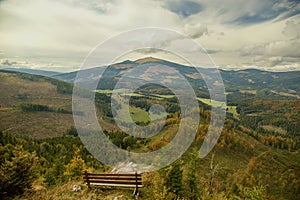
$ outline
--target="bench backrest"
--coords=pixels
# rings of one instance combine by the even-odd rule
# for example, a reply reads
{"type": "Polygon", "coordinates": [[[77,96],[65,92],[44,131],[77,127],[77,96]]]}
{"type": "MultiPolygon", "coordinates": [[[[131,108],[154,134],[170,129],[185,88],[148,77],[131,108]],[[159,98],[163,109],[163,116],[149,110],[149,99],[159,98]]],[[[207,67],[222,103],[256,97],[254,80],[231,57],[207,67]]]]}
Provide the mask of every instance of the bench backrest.
{"type": "Polygon", "coordinates": [[[92,185],[96,185],[109,186],[130,187],[136,187],[134,188],[142,187],[142,178],[141,174],[133,173],[135,174],[122,174],[102,173],[88,173],[87,170],[84,174],[84,180],[87,184],[89,188],[91,184],[92,185]]]}

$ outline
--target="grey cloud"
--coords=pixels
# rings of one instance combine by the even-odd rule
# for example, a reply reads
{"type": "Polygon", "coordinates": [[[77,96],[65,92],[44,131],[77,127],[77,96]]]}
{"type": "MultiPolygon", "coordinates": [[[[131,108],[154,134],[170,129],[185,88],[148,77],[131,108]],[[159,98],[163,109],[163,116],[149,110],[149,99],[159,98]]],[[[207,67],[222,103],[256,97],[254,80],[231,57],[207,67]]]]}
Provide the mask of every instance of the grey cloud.
{"type": "Polygon", "coordinates": [[[300,58],[300,53],[299,49],[300,43],[300,39],[294,39],[284,40],[267,43],[258,44],[250,45],[244,47],[239,50],[241,56],[261,55],[272,56],[276,56],[291,57],[300,58]]]}
{"type": "Polygon", "coordinates": [[[206,49],[207,53],[210,54],[215,54],[221,52],[220,50],[206,49]]]}
{"type": "Polygon", "coordinates": [[[147,55],[148,54],[155,53],[166,52],[164,51],[159,49],[153,48],[144,48],[142,49],[137,49],[136,52],[139,53],[147,55]]]}
{"type": "MultiPolygon", "coordinates": [[[[267,0],[263,1],[249,1],[244,4],[240,7],[241,12],[231,20],[227,21],[227,23],[231,23],[241,25],[246,25],[260,23],[267,21],[274,20],[282,20],[300,13],[299,4],[300,6],[299,1],[295,1],[287,0],[283,1],[279,0],[274,1],[270,0],[267,0]]],[[[231,7],[226,7],[224,12],[232,12],[231,7]]],[[[232,4],[233,8],[239,6],[232,4]]]]}
{"type": "Polygon", "coordinates": [[[278,19],[277,21],[283,20],[296,15],[300,14],[300,4],[299,0],[283,0],[285,1],[280,1],[274,4],[273,9],[278,10],[284,11],[278,19]]]}
{"type": "Polygon", "coordinates": [[[289,37],[292,38],[300,38],[300,19],[297,23],[295,20],[288,20],[286,23],[286,25],[283,31],[283,35],[284,34],[289,37]]]}
{"type": "Polygon", "coordinates": [[[185,18],[198,13],[202,11],[203,10],[203,6],[198,2],[186,0],[182,1],[181,0],[171,1],[170,0],[165,3],[165,8],[166,8],[172,12],[173,12],[182,17],[185,18]]]}
{"type": "Polygon", "coordinates": [[[110,9],[112,5],[117,3],[117,0],[88,0],[84,1],[80,0],[66,0],[66,2],[74,6],[79,7],[84,7],[90,10],[92,10],[101,13],[105,14],[105,13],[109,12],[110,9]]]}
{"type": "MultiPolygon", "coordinates": [[[[289,39],[285,40],[277,41],[269,43],[254,45],[253,47],[247,48],[246,47],[246,51],[242,51],[242,54],[258,54],[270,56],[274,56],[278,58],[278,56],[282,57],[286,57],[295,58],[299,61],[300,61],[300,52],[299,48],[300,44],[300,21],[294,20],[288,20],[285,27],[283,31],[282,31],[284,35],[286,35],[289,39]]],[[[271,63],[277,61],[273,59],[274,60],[270,60],[271,63]]]]}
{"type": "Polygon", "coordinates": [[[293,64],[298,61],[294,59],[296,58],[284,57],[279,56],[271,57],[270,57],[261,56],[257,57],[253,60],[254,62],[257,66],[261,66],[269,68],[273,68],[275,67],[282,66],[293,65],[293,64]]]}
{"type": "Polygon", "coordinates": [[[208,32],[207,26],[200,24],[186,24],[184,28],[185,31],[187,35],[188,35],[192,38],[198,38],[204,35],[205,34],[209,33],[208,32]]]}
{"type": "Polygon", "coordinates": [[[17,64],[18,63],[14,61],[10,61],[6,59],[7,60],[4,60],[0,63],[3,65],[8,66],[12,66],[17,64]]]}
{"type": "Polygon", "coordinates": [[[268,60],[268,65],[271,67],[281,64],[283,62],[283,58],[280,56],[276,56],[278,57],[270,57],[268,60]]]}

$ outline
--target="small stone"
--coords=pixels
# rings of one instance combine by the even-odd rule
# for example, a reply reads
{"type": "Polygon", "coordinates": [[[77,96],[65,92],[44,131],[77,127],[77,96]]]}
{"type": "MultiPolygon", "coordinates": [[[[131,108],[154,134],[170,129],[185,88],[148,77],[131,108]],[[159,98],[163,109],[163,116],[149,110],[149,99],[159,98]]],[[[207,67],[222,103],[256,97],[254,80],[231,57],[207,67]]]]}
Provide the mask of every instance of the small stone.
{"type": "Polygon", "coordinates": [[[74,192],[80,191],[81,190],[81,186],[77,185],[73,185],[73,188],[72,188],[74,192]]]}

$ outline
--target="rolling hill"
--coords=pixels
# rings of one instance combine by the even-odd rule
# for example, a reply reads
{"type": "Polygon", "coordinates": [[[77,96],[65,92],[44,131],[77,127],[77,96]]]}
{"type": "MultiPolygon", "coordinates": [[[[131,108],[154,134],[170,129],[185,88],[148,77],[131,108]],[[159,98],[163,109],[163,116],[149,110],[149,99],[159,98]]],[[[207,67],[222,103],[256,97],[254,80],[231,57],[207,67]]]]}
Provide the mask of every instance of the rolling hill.
{"type": "MultiPolygon", "coordinates": [[[[252,69],[232,71],[219,70],[225,86],[229,114],[233,114],[235,119],[241,119],[240,123],[249,128],[260,131],[267,135],[278,135],[287,138],[296,138],[297,144],[297,150],[300,146],[299,123],[299,108],[298,104],[300,97],[300,71],[288,72],[271,72],[252,69]],[[268,106],[258,108],[257,102],[267,102],[268,106]],[[274,108],[279,105],[286,105],[279,108],[274,108]],[[285,116],[283,120],[281,116],[285,116]]],[[[181,73],[190,83],[199,99],[206,104],[210,105],[208,90],[204,81],[195,68],[190,67],[167,61],[149,57],[133,61],[128,60],[108,66],[106,70],[103,72],[103,67],[98,67],[85,70],[84,74],[88,77],[88,81],[95,84],[94,81],[98,81],[99,74],[103,73],[97,87],[98,91],[108,93],[113,90],[116,84],[124,74],[133,69],[138,68],[140,64],[144,64],[154,66],[162,64],[181,73]]],[[[135,94],[147,96],[170,96],[174,95],[171,91],[157,85],[147,84],[137,90],[135,94]]],[[[71,83],[75,80],[77,72],[61,74],[54,77],[71,83]]],[[[170,73],[166,72],[158,67],[155,70],[165,76],[166,81],[172,82],[175,87],[178,79],[170,73]]],[[[209,69],[199,68],[203,75],[209,78],[214,73],[214,69],[209,69]]],[[[131,84],[135,84],[135,80],[131,80],[131,84]]],[[[139,77],[139,74],[134,77],[139,77]]]]}
{"type": "Polygon", "coordinates": [[[2,68],[1,70],[16,72],[28,73],[29,74],[45,76],[50,77],[61,74],[61,73],[53,71],[41,70],[36,69],[20,68],[2,68]]]}
{"type": "Polygon", "coordinates": [[[63,135],[73,124],[73,119],[71,114],[71,96],[64,88],[66,83],[56,80],[40,76],[27,74],[16,72],[10,72],[0,71],[0,91],[1,95],[0,100],[0,114],[1,118],[0,125],[0,131],[7,132],[17,135],[26,136],[36,138],[43,138],[59,136],[63,135]],[[52,109],[52,112],[26,112],[22,111],[21,106],[22,104],[37,105],[43,105],[52,109]]]}

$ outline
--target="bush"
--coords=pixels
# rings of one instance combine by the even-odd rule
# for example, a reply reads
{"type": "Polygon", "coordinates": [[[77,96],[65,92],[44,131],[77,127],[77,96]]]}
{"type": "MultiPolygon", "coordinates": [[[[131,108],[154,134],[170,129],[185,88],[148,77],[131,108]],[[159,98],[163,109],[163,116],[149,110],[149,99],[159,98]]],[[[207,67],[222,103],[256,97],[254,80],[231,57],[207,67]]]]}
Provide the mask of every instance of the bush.
{"type": "Polygon", "coordinates": [[[245,188],[243,191],[244,199],[247,200],[262,200],[266,199],[264,197],[265,187],[261,186],[257,187],[254,187],[250,189],[249,188],[245,188]]]}

